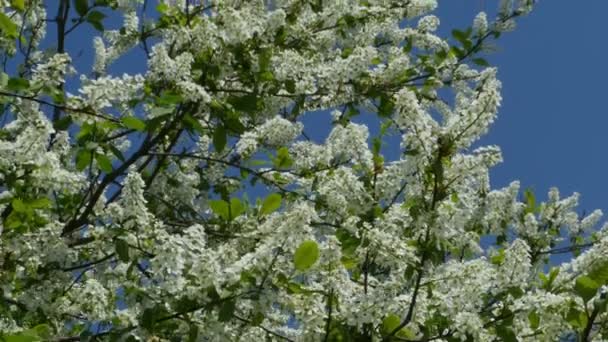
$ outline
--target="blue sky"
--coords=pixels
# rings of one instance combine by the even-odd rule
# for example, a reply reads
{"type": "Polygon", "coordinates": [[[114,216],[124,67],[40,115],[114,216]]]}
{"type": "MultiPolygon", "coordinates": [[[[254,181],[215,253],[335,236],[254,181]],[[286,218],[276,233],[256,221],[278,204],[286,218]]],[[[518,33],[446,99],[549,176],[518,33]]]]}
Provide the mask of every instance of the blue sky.
{"type": "MultiPolygon", "coordinates": [[[[487,59],[499,69],[499,77],[503,83],[503,102],[498,119],[482,143],[499,145],[503,149],[504,162],[492,171],[493,186],[504,186],[514,179],[520,179],[523,187],[532,187],[540,198],[544,199],[550,186],[558,186],[564,196],[576,190],[581,193],[581,210],[591,211],[598,208],[608,213],[608,186],[606,148],[608,144],[608,118],[605,105],[608,68],[606,63],[608,22],[604,19],[608,10],[608,1],[594,0],[577,1],[553,0],[541,0],[529,17],[520,18],[516,31],[504,35],[497,41],[498,51],[489,55],[487,59]]],[[[442,19],[442,32],[449,32],[450,28],[469,25],[476,13],[484,7],[489,12],[494,10],[498,1],[462,0],[443,0],[436,14],[442,19]]]]}

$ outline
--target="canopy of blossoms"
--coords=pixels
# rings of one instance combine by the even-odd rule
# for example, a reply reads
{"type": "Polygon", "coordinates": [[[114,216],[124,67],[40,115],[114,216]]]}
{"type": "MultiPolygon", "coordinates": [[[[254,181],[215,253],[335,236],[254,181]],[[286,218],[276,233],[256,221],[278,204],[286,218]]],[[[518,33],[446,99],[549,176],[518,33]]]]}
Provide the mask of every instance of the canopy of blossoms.
{"type": "Polygon", "coordinates": [[[517,181],[502,189],[491,189],[488,169],[502,161],[499,147],[476,144],[495,119],[501,100],[497,70],[480,57],[503,32],[514,29],[516,19],[532,10],[533,0],[503,0],[494,16],[479,13],[469,28],[453,31],[453,38],[438,37],[437,0],[227,0],[205,1],[183,0],[0,0],[0,51],[5,69],[0,75],[0,104],[3,110],[0,137],[0,341],[554,341],[568,337],[584,341],[608,341],[606,297],[608,278],[608,228],[598,228],[601,212],[577,215],[577,194],[565,198],[552,188],[545,203],[537,203],[533,192],[520,190],[517,181]],[[78,53],[65,47],[74,30],[97,29],[94,40],[78,44],[94,50],[94,64],[84,71],[74,65],[78,53]],[[133,50],[143,51],[147,71],[120,75],[110,70],[133,50]],[[306,134],[319,128],[304,120],[311,115],[325,118],[332,131],[320,142],[306,134]],[[551,254],[573,253],[569,263],[550,264],[551,254]],[[390,143],[399,142],[397,158],[385,156],[390,143]],[[111,18],[121,21],[117,29],[106,28],[111,18]]]}

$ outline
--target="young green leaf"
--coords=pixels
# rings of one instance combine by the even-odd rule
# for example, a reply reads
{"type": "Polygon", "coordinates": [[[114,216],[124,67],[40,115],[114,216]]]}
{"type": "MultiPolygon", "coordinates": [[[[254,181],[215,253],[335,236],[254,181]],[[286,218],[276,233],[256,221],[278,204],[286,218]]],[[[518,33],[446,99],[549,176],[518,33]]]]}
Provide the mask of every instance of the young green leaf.
{"type": "Polygon", "coordinates": [[[11,7],[21,12],[25,10],[25,0],[11,0],[11,7]]]}
{"type": "Polygon", "coordinates": [[[585,302],[587,302],[594,297],[601,285],[589,277],[587,276],[581,276],[576,279],[574,289],[575,293],[581,297],[585,302]]]}
{"type": "Polygon", "coordinates": [[[228,221],[230,217],[229,212],[229,206],[227,202],[223,200],[210,200],[209,203],[210,208],[215,214],[219,216],[223,219],[228,221]]]}
{"type": "Polygon", "coordinates": [[[535,311],[531,311],[528,315],[528,319],[530,324],[530,328],[534,330],[536,330],[540,325],[540,318],[539,314],[535,311]]]}
{"type": "Polygon", "coordinates": [[[231,198],[230,201],[230,218],[233,219],[239,216],[240,215],[245,211],[245,207],[241,201],[237,198],[231,198]]]}
{"type": "Polygon", "coordinates": [[[146,123],[142,120],[136,117],[132,116],[125,116],[121,118],[121,121],[125,127],[139,131],[144,131],[146,128],[146,123]]]}
{"type": "Polygon", "coordinates": [[[18,37],[18,27],[7,15],[2,12],[0,12],[0,30],[3,34],[5,36],[9,38],[14,39],[18,37]]]}
{"type": "MultiPolygon", "coordinates": [[[[394,314],[390,314],[383,319],[381,330],[384,335],[388,335],[400,325],[401,321],[400,317],[394,314]]],[[[404,327],[399,330],[395,335],[402,339],[414,339],[416,336],[412,331],[404,327]]]]}
{"type": "Polygon", "coordinates": [[[88,167],[91,161],[92,156],[92,152],[90,150],[82,149],[78,152],[78,153],[76,157],[76,169],[80,171],[81,171],[88,167]]]}
{"type": "Polygon", "coordinates": [[[275,194],[270,194],[263,202],[260,211],[260,215],[263,216],[267,215],[279,209],[281,205],[282,200],[282,196],[277,193],[273,193],[275,194]]]}
{"type": "Polygon", "coordinates": [[[25,203],[21,199],[17,198],[14,198],[11,203],[12,207],[15,212],[21,213],[25,213],[28,209],[28,208],[25,203]]]}
{"type": "Polygon", "coordinates": [[[315,264],[319,257],[319,250],[317,242],[312,240],[308,240],[301,243],[294,253],[294,264],[296,269],[300,271],[304,271],[310,268],[315,264]]]}

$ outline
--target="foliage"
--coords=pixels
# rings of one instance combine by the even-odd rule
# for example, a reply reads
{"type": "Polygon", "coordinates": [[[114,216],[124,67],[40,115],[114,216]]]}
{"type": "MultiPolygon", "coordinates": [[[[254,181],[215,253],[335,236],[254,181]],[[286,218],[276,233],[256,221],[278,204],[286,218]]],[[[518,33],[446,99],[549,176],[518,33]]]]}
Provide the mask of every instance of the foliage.
{"type": "Polygon", "coordinates": [[[555,188],[542,204],[529,189],[520,197],[517,181],[502,189],[490,189],[488,169],[502,160],[498,147],[471,147],[494,120],[501,100],[497,71],[482,56],[491,41],[515,26],[514,20],[532,10],[532,0],[502,1],[494,22],[481,12],[468,29],[454,30],[449,40],[437,36],[436,0],[277,0],[273,1],[97,0],[0,0],[0,50],[8,66],[0,76],[0,101],[4,115],[0,132],[0,341],[140,340],[239,341],[553,341],[572,333],[582,341],[607,339],[608,228],[595,229],[600,211],[581,218],[576,212],[578,194],[562,199],[555,188]],[[94,62],[91,70],[76,70],[78,51],[65,50],[77,30],[93,31],[94,62]],[[324,141],[308,140],[306,115],[327,116],[332,130],[324,141]],[[117,75],[111,68],[141,49],[147,61],[146,72],[117,75]],[[571,261],[548,269],[550,255],[572,252],[571,261]],[[397,158],[389,158],[387,143],[393,136],[401,139],[397,158]]]}

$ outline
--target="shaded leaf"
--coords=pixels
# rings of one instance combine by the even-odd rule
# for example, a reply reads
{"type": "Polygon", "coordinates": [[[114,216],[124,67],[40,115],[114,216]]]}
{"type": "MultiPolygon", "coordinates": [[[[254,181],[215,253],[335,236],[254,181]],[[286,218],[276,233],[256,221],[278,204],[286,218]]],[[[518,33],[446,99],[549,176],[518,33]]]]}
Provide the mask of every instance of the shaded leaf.
{"type": "Polygon", "coordinates": [[[81,17],[85,15],[88,10],[88,0],[74,0],[74,6],[76,10],[76,11],[81,17]]]}
{"type": "Polygon", "coordinates": [[[234,300],[228,300],[223,302],[218,313],[218,317],[219,321],[224,322],[230,321],[233,316],[236,306],[236,304],[234,300]]]}
{"type": "Polygon", "coordinates": [[[487,67],[491,65],[483,58],[474,58],[473,60],[472,58],[473,63],[480,66],[487,67]]]}
{"type": "Polygon", "coordinates": [[[27,79],[19,78],[11,78],[10,80],[9,78],[7,85],[7,89],[13,91],[17,92],[29,88],[30,85],[28,80],[27,79]]]}
{"type": "Polygon", "coordinates": [[[217,126],[214,131],[213,134],[213,144],[216,151],[216,152],[221,153],[224,149],[227,143],[227,136],[225,128],[222,126],[217,126]]]}
{"type": "Polygon", "coordinates": [[[96,154],[95,158],[97,162],[100,169],[106,173],[110,173],[114,170],[113,169],[111,161],[106,155],[102,154],[96,154]]]}
{"type": "Polygon", "coordinates": [[[129,254],[129,246],[127,242],[125,240],[121,239],[116,239],[115,242],[115,250],[117,255],[119,259],[120,260],[124,262],[129,262],[130,261],[129,254]]]}
{"type": "Polygon", "coordinates": [[[77,170],[81,171],[88,167],[91,161],[92,155],[91,151],[85,149],[81,149],[78,153],[76,157],[76,166],[77,170]]]}
{"type": "Polygon", "coordinates": [[[106,15],[99,11],[91,11],[88,15],[86,19],[93,27],[99,31],[104,31],[104,27],[102,21],[106,16],[106,15]]]}

